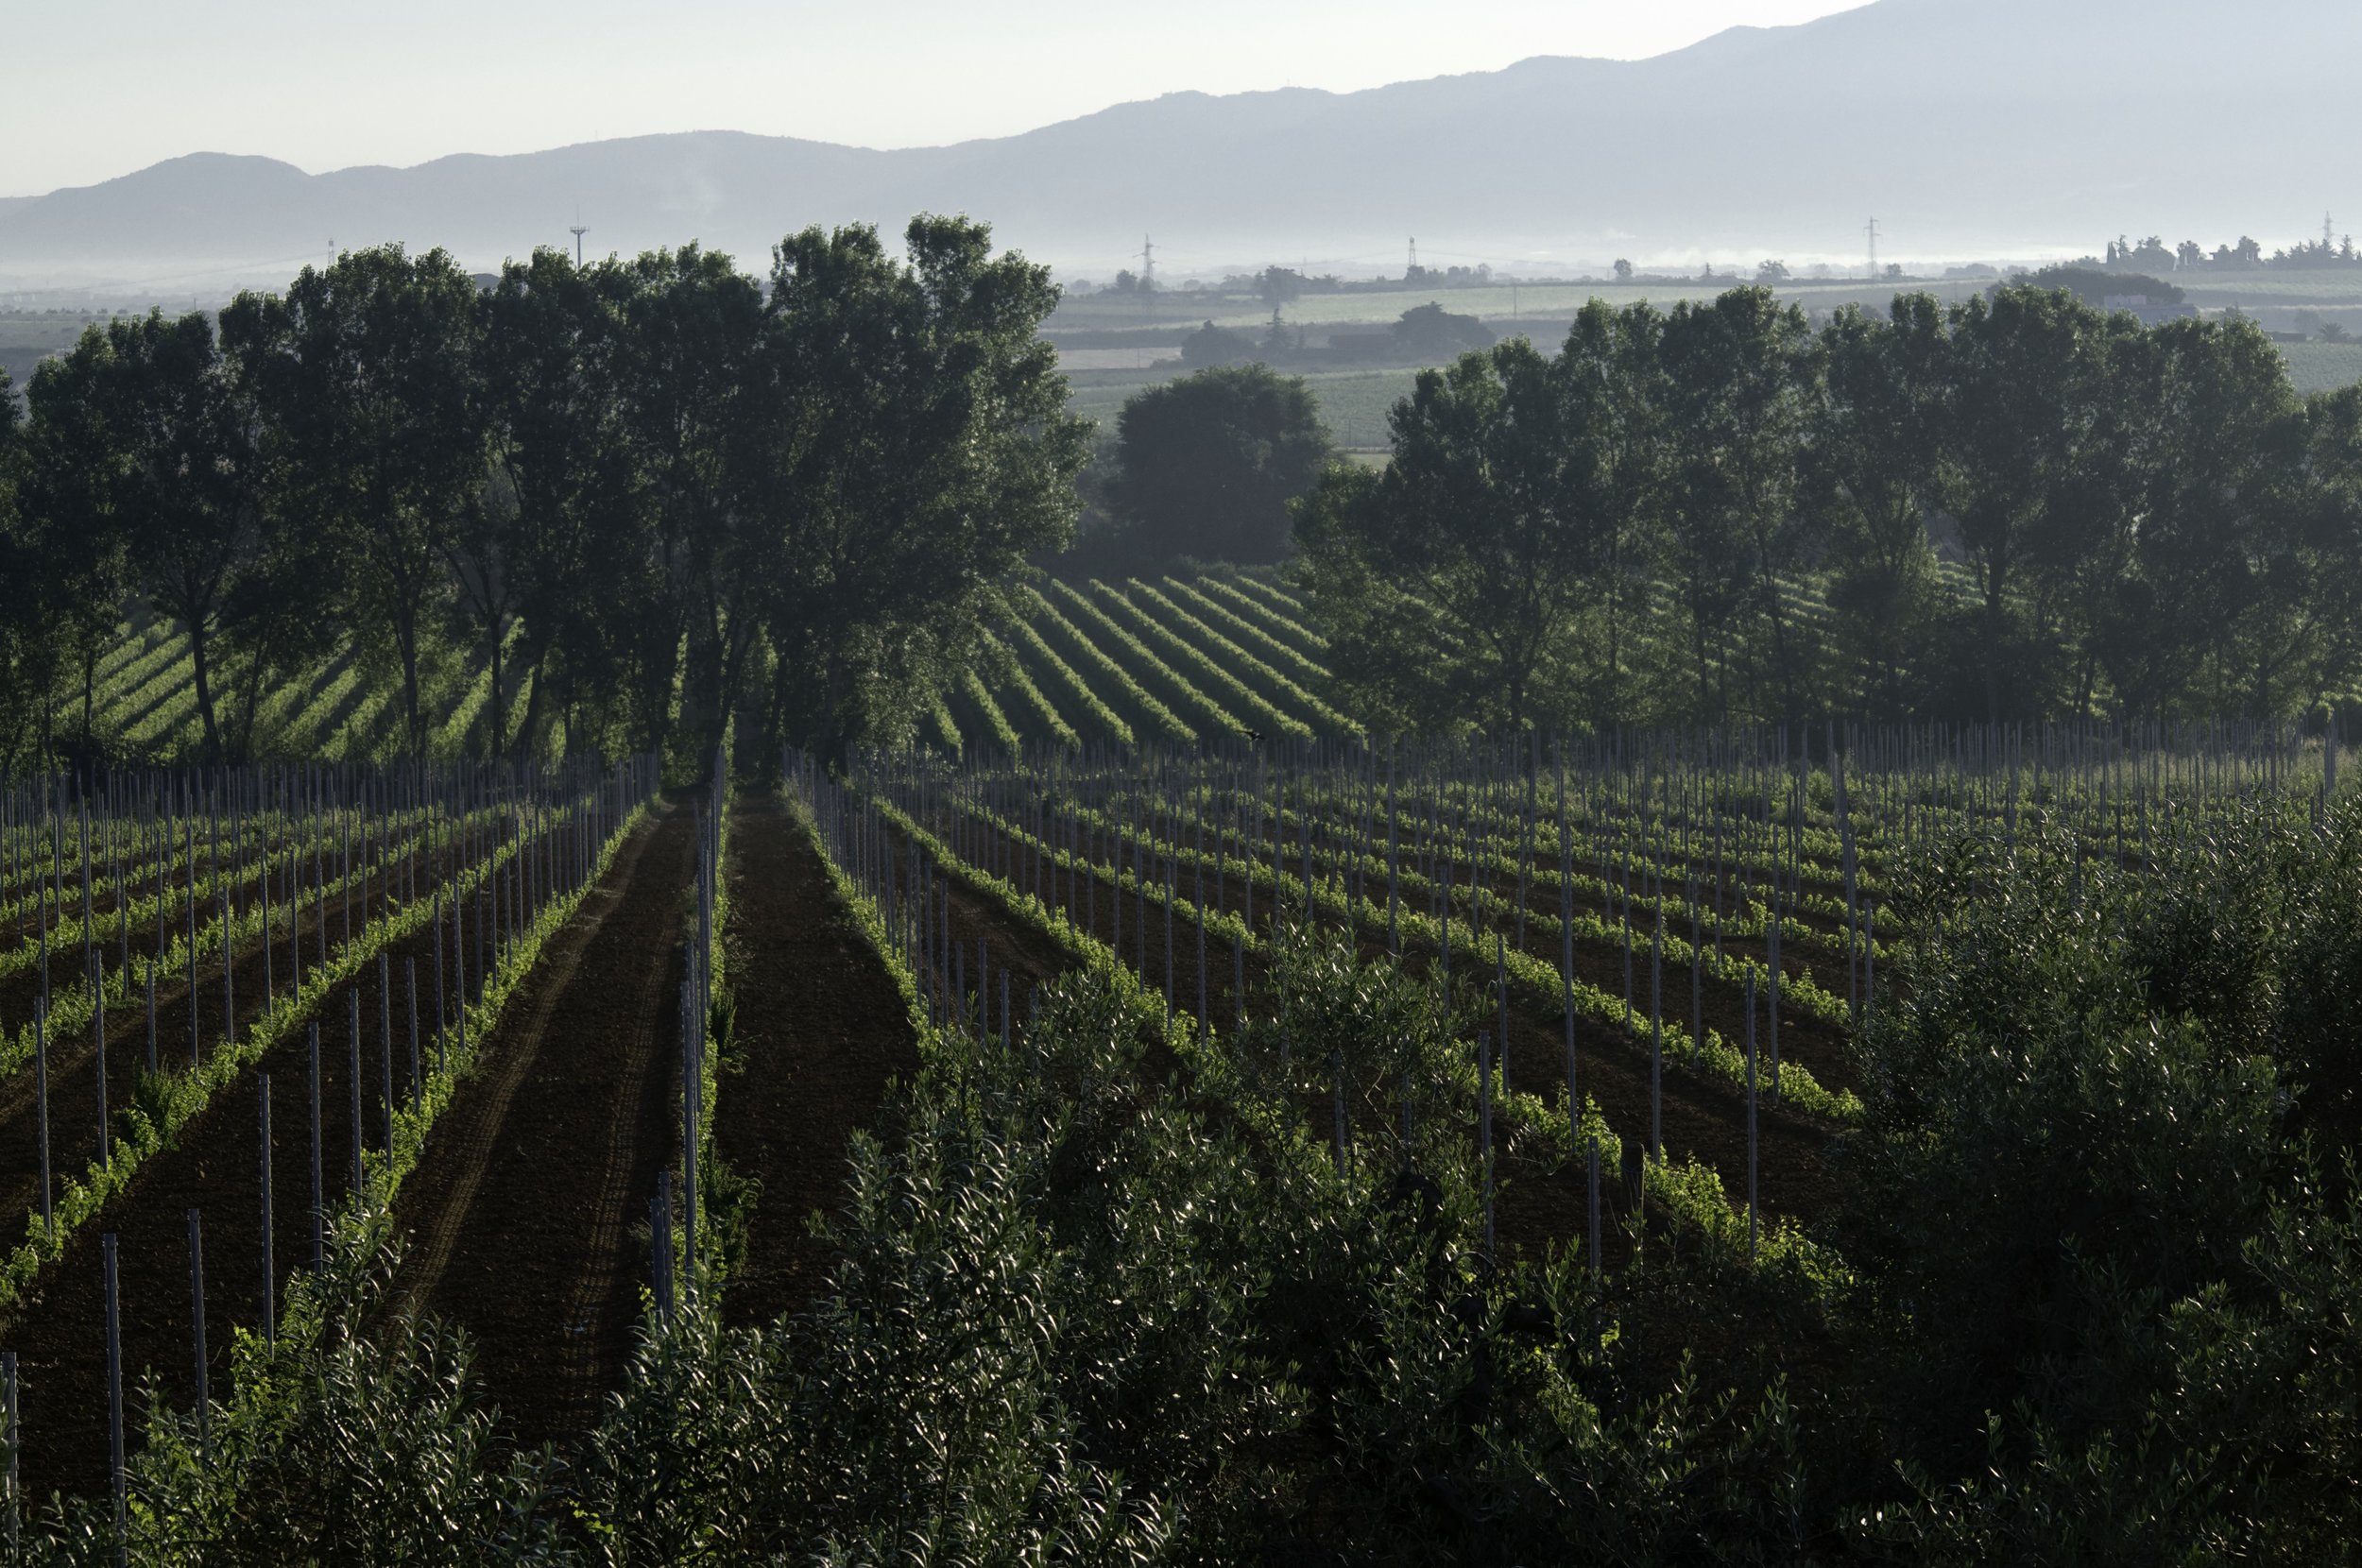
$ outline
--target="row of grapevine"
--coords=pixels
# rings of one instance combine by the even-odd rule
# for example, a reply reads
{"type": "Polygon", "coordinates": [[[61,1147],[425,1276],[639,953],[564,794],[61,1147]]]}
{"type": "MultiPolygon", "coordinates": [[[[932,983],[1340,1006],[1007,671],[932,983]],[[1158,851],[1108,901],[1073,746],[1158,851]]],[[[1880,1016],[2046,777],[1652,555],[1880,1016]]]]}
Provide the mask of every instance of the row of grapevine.
{"type": "Polygon", "coordinates": [[[1841,1124],[1856,1116],[1845,1040],[1871,1014],[1906,936],[1888,903],[1891,867],[1915,850],[1963,835],[2057,840],[2137,869],[2157,836],[2193,834],[2259,797],[2316,812],[2336,787],[2338,747],[2314,748],[2293,734],[2251,729],[2205,733],[1865,731],[1812,739],[1773,732],[1705,745],[1689,737],[1550,748],[1550,756],[1312,746],[1282,759],[1233,746],[1178,754],[1102,752],[979,761],[948,775],[911,757],[871,758],[857,777],[973,865],[1121,947],[1127,901],[1143,948],[1151,912],[1253,953],[1288,915],[1447,970],[1467,963],[1518,1006],[1562,1014],[1570,1064],[1581,1030],[1646,1059],[1652,1087],[1669,1070],[1746,1092],[1760,1040],[1767,1094],[1789,1109],[1841,1124]]]}
{"type": "MultiPolygon", "coordinates": [[[[139,1224],[142,1168],[186,1137],[224,1135],[210,1108],[241,1084],[259,1092],[268,1144],[271,1065],[311,1049],[311,1268],[287,1256],[267,1295],[254,1350],[280,1355],[282,1326],[300,1336],[324,1326],[299,1305],[320,1282],[325,1234],[385,1205],[509,997],[636,822],[657,778],[653,762],[640,761],[604,776],[579,766],[546,773],[414,768],[386,775],[340,768],[100,776],[77,796],[57,780],[0,796],[0,880],[37,881],[32,934],[0,954],[0,1008],[30,995],[33,1015],[22,1031],[0,1018],[0,1073],[17,1077],[15,1122],[37,1116],[41,1159],[26,1234],[0,1263],[0,1338],[53,1346],[61,1327],[44,1281],[65,1259],[88,1253],[84,1232],[139,1224]],[[322,1028],[334,1070],[350,1029],[351,1178],[341,1203],[323,1176],[322,1028]],[[60,958],[57,977],[28,958],[33,953],[60,958]],[[406,1023],[407,1069],[393,1026],[406,1023]]],[[[43,1421],[59,1422],[66,1370],[56,1369],[10,1438],[39,1454],[43,1421]]],[[[259,1379],[226,1401],[268,1400],[265,1371],[240,1362],[259,1379]]]]}
{"type": "Polygon", "coordinates": [[[950,723],[930,722],[925,739],[940,748],[954,735],[959,743],[1013,752],[1024,746],[1049,745],[1071,751],[1089,745],[1193,744],[1252,735],[1300,741],[1356,738],[1360,730],[1318,693],[1327,673],[1306,650],[1319,646],[1317,637],[1262,600],[1242,600],[1225,579],[1208,576],[1188,581],[1065,584],[1019,590],[1018,618],[988,639],[978,670],[964,673],[946,695],[950,723]]]}
{"type": "MultiPolygon", "coordinates": [[[[359,662],[354,649],[345,648],[256,693],[252,742],[256,755],[385,764],[402,754],[402,703],[398,676],[359,662]]],[[[198,757],[204,742],[202,716],[197,701],[194,655],[185,632],[171,622],[154,622],[137,629],[125,625],[94,666],[90,716],[93,736],[104,752],[170,763],[198,757]]],[[[490,681],[478,652],[432,642],[421,651],[420,691],[430,729],[429,756],[447,760],[482,753],[489,730],[490,681]]],[[[514,738],[531,701],[531,674],[512,664],[507,672],[505,735],[514,738]]],[[[239,715],[245,696],[235,671],[215,670],[213,680],[217,720],[227,726],[239,715]]],[[[551,762],[567,754],[562,720],[553,714],[539,758],[551,762]]],[[[512,626],[507,646],[513,656],[522,630],[512,626]]]]}

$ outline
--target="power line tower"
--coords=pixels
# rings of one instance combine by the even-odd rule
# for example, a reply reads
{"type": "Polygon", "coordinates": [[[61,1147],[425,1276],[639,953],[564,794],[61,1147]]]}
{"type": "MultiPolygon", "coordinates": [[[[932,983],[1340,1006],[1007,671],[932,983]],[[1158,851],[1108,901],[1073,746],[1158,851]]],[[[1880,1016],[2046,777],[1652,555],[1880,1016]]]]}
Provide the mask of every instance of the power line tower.
{"type": "Polygon", "coordinates": [[[1873,215],[1867,224],[1869,278],[1874,282],[1878,276],[1877,246],[1878,232],[1877,221],[1873,215]]]}
{"type": "Polygon", "coordinates": [[[1144,235],[1141,254],[1142,264],[1139,286],[1141,293],[1148,293],[1154,287],[1154,246],[1149,236],[1144,235]]]}

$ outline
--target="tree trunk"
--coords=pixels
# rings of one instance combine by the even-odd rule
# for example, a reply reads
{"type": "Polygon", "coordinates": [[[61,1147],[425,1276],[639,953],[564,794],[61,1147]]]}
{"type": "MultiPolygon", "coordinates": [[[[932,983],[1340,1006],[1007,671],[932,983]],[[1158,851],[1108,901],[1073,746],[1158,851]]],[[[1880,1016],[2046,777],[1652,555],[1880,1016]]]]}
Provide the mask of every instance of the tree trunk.
{"type": "Polygon", "coordinates": [[[527,707],[517,737],[518,748],[517,760],[521,767],[526,759],[526,752],[537,733],[545,695],[542,675],[546,654],[546,643],[538,643],[525,674],[529,689],[527,707]]]}
{"type": "Polygon", "coordinates": [[[93,746],[93,714],[94,695],[94,668],[98,656],[94,639],[85,639],[82,660],[81,747],[86,759],[93,746]]]}
{"type": "Polygon", "coordinates": [[[238,699],[240,710],[237,721],[236,751],[240,762],[249,759],[252,754],[255,725],[264,677],[265,661],[257,653],[246,676],[238,699]]]}
{"type": "Polygon", "coordinates": [[[208,640],[203,628],[203,618],[189,621],[194,680],[197,701],[201,716],[206,759],[209,765],[219,766],[224,759],[210,680],[208,640]]]}
{"type": "Polygon", "coordinates": [[[2001,593],[1996,586],[1988,588],[1986,611],[1987,630],[1984,662],[1990,723],[1996,725],[2000,723],[2000,653],[2003,620],[2001,593]]]}
{"type": "Polygon", "coordinates": [[[396,638],[402,669],[403,704],[412,758],[422,759],[425,752],[425,740],[419,704],[416,614],[414,606],[403,605],[396,614],[396,638]]]}
{"type": "Polygon", "coordinates": [[[505,656],[505,635],[497,616],[488,617],[488,669],[491,697],[488,723],[487,758],[497,760],[505,751],[505,690],[504,682],[505,656]]]}

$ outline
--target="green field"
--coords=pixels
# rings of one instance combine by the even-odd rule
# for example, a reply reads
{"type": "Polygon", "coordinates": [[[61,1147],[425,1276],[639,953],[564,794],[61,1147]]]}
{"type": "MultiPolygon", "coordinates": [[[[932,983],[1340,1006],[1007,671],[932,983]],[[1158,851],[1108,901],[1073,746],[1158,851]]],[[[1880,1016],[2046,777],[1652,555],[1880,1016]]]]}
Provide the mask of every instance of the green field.
{"type": "Polygon", "coordinates": [[[2290,377],[2298,391],[2307,396],[2362,383],[2362,343],[2308,343],[2280,345],[2288,363],[2290,377]]]}
{"type": "MultiPolygon", "coordinates": [[[[1319,402],[1322,417],[1336,446],[1348,450],[1375,451],[1389,445],[1385,416],[1394,403],[1410,393],[1416,371],[1409,368],[1307,373],[1305,377],[1319,402]]],[[[1095,419],[1110,431],[1125,401],[1145,387],[1170,380],[1184,372],[1178,365],[1157,370],[1119,376],[1105,371],[1078,375],[1070,405],[1076,414],[1095,419]]]]}

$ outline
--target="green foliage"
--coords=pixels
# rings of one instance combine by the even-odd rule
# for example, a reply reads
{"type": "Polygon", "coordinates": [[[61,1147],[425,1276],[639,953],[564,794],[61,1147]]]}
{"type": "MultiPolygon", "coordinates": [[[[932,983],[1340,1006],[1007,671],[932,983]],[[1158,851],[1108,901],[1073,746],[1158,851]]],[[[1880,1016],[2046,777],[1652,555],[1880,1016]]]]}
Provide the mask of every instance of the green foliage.
{"type": "Polygon", "coordinates": [[[1117,473],[1109,488],[1114,508],[1130,525],[1129,548],[1142,560],[1186,557],[1270,563],[1289,554],[1288,503],[1309,488],[1329,454],[1329,436],[1307,384],[1299,378],[1282,378],[1261,365],[1207,369],[1139,393],[1126,402],[1118,421],[1117,473]]]}
{"type": "Polygon", "coordinates": [[[1942,315],[1931,298],[1900,297],[1887,323],[1850,306],[1840,311],[1823,333],[1825,394],[1812,413],[1815,426],[1806,456],[1806,497],[1831,544],[1830,602],[1839,656],[1860,673],[1860,709],[1890,721],[1908,715],[1939,642],[1943,596],[1925,520],[1937,502],[1949,360],[1942,315]]]}
{"type": "Polygon", "coordinates": [[[2353,1300],[2354,1172],[2319,1179],[2309,1139],[2353,1136],[2347,1024],[2309,997],[2310,984],[2355,963],[2362,939],[2349,890],[2362,821],[2348,804],[2318,832],[2257,808],[2226,827],[2166,842],[2151,873],[2080,861],[2061,844],[1962,844],[1915,877],[1906,895],[1914,944],[1908,999],[1884,1012],[1870,1042],[1874,1085],[1846,1211],[1853,1256],[1869,1266],[1886,1324],[1870,1381],[1917,1501],[1863,1527],[1913,1560],[1973,1560],[2047,1536],[2090,1558],[2115,1559],[2102,1542],[2138,1541],[2148,1560],[2195,1560],[2352,1536],[2349,1464],[2356,1367],[2353,1300]]]}
{"type": "Polygon", "coordinates": [[[1759,287],[1656,313],[1594,304],[1577,316],[1559,359],[1518,370],[1513,345],[1422,376],[1393,414],[1393,459],[1382,475],[1340,469],[1300,506],[1301,578],[1337,648],[1327,697],[1377,733],[1629,727],[1640,724],[1949,718],[2114,720],[2306,715],[2362,669],[2362,515],[2348,481],[2358,438],[2336,398],[2299,401],[2281,355],[2250,320],[2189,318],[2149,330],[2061,291],[2018,283],[1943,311],[1931,297],[1901,296],[1883,318],[1848,307],[1819,332],[1759,287]]]}
{"type": "Polygon", "coordinates": [[[1683,302],[1667,317],[1659,343],[1668,473],[1673,490],[1667,512],[1671,582],[1686,611],[1696,711],[1728,719],[1733,709],[1732,667],[1719,658],[1743,612],[1760,617],[1770,635],[1772,681],[1757,702],[1784,724],[1804,717],[1806,690],[1818,684],[1805,641],[1790,625],[1781,584],[1802,564],[1809,550],[1799,497],[1801,458],[1819,373],[1818,347],[1798,307],[1781,307],[1768,288],[1731,290],[1705,306],[1683,302]]]}
{"type": "Polygon", "coordinates": [[[2011,280],[2013,285],[2065,292],[2095,308],[2102,308],[2109,297],[2145,296],[2152,305],[2179,305],[2186,298],[2183,290],[2154,276],[2062,264],[2045,266],[2011,280]]]}
{"type": "Polygon", "coordinates": [[[305,268],[284,297],[242,296],[223,316],[224,346],[270,424],[278,461],[285,466],[283,507],[299,512],[334,542],[335,605],[351,622],[376,628],[391,642],[399,664],[407,754],[424,756],[427,731],[420,685],[420,654],[462,514],[482,476],[486,428],[477,388],[478,295],[472,280],[441,249],[412,258],[393,245],[345,254],[326,269],[305,268]]]}
{"type": "Polygon", "coordinates": [[[222,315],[218,346],[208,317],[119,319],[42,371],[28,442],[7,433],[9,594],[0,605],[8,756],[58,749],[57,722],[81,697],[76,749],[246,756],[259,746],[376,758],[428,756],[443,719],[444,649],[461,648],[483,672],[481,724],[443,739],[525,759],[566,743],[608,754],[669,748],[700,772],[733,727],[758,756],[780,734],[824,745],[903,739],[1010,607],[1009,584],[1025,558],[1069,538],[1086,435],[1038,328],[1057,299],[1045,269],[990,248],[988,230],[964,219],[920,217],[895,259],[868,228],[799,233],[781,247],[770,289],[696,246],[580,268],[554,250],[508,265],[487,291],[440,252],[359,251],[301,274],[283,296],[243,295],[222,315]],[[97,670],[131,591],[178,622],[191,641],[191,685],[174,682],[138,721],[96,727],[97,670]],[[342,708],[274,735],[286,692],[334,656],[370,675],[342,708]]]}
{"type": "Polygon", "coordinates": [[[1431,301],[1404,311],[1391,329],[1397,349],[1407,354],[1438,359],[1491,348],[1496,335],[1475,316],[1447,312],[1438,303],[1431,301]]]}
{"type": "Polygon", "coordinates": [[[1228,328],[1219,327],[1209,320],[1183,339],[1179,349],[1183,363],[1194,367],[1229,366],[1249,362],[1258,358],[1261,348],[1250,333],[1228,328]]]}
{"type": "Polygon", "coordinates": [[[1038,327],[1057,302],[1047,270],[1014,254],[991,255],[988,229],[965,219],[920,217],[908,226],[906,264],[887,257],[873,230],[805,230],[779,247],[765,312],[764,355],[776,401],[763,407],[750,474],[766,546],[762,608],[779,671],[772,702],[789,738],[831,753],[850,740],[898,740],[910,734],[918,701],[970,655],[982,630],[1012,613],[1007,584],[1026,557],[1070,539],[1089,426],[1065,413],[1065,385],[1038,327]]]}
{"type": "Polygon", "coordinates": [[[1653,356],[1658,319],[1644,308],[1620,315],[1594,306],[1578,319],[1564,354],[1549,361],[1521,338],[1420,375],[1413,396],[1395,411],[1395,459],[1383,473],[1333,466],[1296,514],[1303,576],[1326,627],[1342,706],[1378,733],[1475,727],[1513,735],[1618,710],[1629,668],[1624,650],[1657,462],[1640,373],[1653,356]]]}

